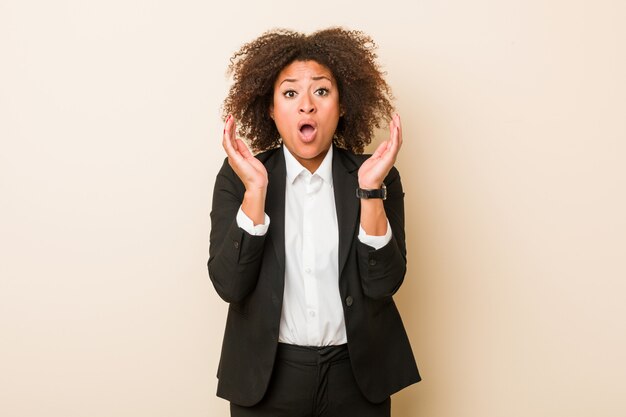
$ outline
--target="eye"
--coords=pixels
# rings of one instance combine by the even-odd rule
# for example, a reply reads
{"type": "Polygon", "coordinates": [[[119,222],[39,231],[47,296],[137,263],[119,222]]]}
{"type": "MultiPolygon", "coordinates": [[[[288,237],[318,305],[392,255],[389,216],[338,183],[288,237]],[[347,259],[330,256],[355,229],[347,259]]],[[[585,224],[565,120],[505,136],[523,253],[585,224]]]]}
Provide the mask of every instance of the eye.
{"type": "Polygon", "coordinates": [[[288,90],[284,92],[283,95],[288,98],[294,98],[296,96],[296,92],[293,90],[288,90]]]}
{"type": "Polygon", "coordinates": [[[315,91],[315,93],[316,95],[321,96],[327,96],[329,94],[329,90],[326,88],[320,88],[315,91]]]}

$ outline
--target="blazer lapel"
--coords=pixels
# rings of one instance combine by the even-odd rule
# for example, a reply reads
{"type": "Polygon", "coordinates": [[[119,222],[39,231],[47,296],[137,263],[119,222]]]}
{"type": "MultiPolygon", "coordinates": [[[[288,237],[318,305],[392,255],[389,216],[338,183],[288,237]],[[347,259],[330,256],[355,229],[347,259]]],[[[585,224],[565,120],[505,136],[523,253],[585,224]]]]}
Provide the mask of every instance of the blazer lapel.
{"type": "Polygon", "coordinates": [[[351,246],[357,234],[358,227],[359,201],[356,197],[355,192],[358,185],[358,166],[346,158],[343,151],[335,147],[333,154],[333,181],[335,201],[339,231],[339,277],[342,277],[342,272],[348,258],[351,246]]]}
{"type": "MultiPolygon", "coordinates": [[[[271,238],[280,269],[281,270],[277,272],[281,279],[279,283],[283,283],[282,278],[284,277],[285,265],[285,235],[284,231],[285,213],[285,197],[286,175],[286,167],[282,147],[278,147],[265,165],[268,172],[268,187],[265,206],[266,212],[270,218],[270,224],[268,234],[271,238]]],[[[280,289],[282,297],[282,285],[280,289]]]]}

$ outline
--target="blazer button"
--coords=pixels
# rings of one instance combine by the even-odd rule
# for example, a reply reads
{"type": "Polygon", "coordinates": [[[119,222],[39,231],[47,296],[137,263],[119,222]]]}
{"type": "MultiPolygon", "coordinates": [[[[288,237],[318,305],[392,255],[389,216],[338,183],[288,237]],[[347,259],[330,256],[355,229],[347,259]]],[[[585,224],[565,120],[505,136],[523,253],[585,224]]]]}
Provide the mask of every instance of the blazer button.
{"type": "Polygon", "coordinates": [[[369,260],[369,265],[371,266],[375,266],[377,262],[376,260],[372,258],[372,259],[369,260]]]}
{"type": "Polygon", "coordinates": [[[346,304],[348,307],[352,306],[353,302],[354,301],[352,296],[347,296],[346,299],[346,304]]]}
{"type": "Polygon", "coordinates": [[[235,249],[238,249],[239,247],[239,243],[238,241],[234,241],[233,244],[235,249]]]}

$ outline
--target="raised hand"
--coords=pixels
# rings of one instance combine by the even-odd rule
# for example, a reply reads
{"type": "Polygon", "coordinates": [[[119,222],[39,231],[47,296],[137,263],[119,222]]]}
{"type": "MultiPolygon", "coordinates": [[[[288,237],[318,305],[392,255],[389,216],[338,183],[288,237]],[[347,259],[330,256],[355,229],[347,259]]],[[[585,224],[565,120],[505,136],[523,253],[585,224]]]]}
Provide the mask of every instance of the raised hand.
{"type": "Polygon", "coordinates": [[[256,224],[262,224],[264,220],[264,207],[268,181],[268,175],[264,165],[257,159],[252,154],[242,140],[236,137],[236,125],[233,116],[229,115],[226,120],[224,130],[222,144],[227,154],[229,164],[233,170],[244,184],[246,190],[242,204],[242,209],[247,216],[256,224]]]}
{"type": "Polygon", "coordinates": [[[374,153],[361,166],[358,172],[359,187],[366,189],[377,189],[381,187],[384,179],[387,175],[394,164],[398,153],[402,144],[402,132],[399,114],[395,114],[392,118],[389,126],[390,130],[390,138],[380,144],[374,153]]]}
{"type": "MultiPolygon", "coordinates": [[[[358,172],[358,180],[360,188],[369,189],[377,189],[381,188],[383,181],[393,166],[402,143],[402,133],[399,115],[395,114],[390,123],[390,138],[379,145],[374,154],[363,163],[358,172]]],[[[382,236],[386,234],[387,230],[387,219],[382,199],[360,199],[361,211],[360,222],[362,227],[368,235],[375,236],[382,236]]]]}
{"type": "Polygon", "coordinates": [[[247,191],[252,191],[267,188],[268,180],[267,172],[263,164],[251,154],[245,143],[240,139],[236,137],[236,122],[230,114],[226,119],[222,144],[227,154],[229,164],[233,169],[243,183],[247,191]]]}

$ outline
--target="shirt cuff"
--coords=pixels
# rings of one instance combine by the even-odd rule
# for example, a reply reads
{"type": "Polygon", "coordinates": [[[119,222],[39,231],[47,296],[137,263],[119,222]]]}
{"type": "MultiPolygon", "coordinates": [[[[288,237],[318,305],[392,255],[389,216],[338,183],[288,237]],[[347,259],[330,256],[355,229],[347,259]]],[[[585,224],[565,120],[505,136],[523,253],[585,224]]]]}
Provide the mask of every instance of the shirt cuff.
{"type": "Polygon", "coordinates": [[[270,220],[268,215],[264,213],[264,223],[255,226],[253,222],[243,211],[240,206],[236,217],[237,225],[249,234],[255,236],[260,236],[265,235],[267,231],[269,226],[270,220]]]}
{"type": "Polygon", "coordinates": [[[387,219],[387,230],[385,235],[381,236],[372,236],[367,234],[364,230],[360,224],[359,227],[359,233],[358,237],[361,242],[362,243],[372,247],[376,250],[380,249],[390,242],[392,235],[391,227],[387,219]]]}

